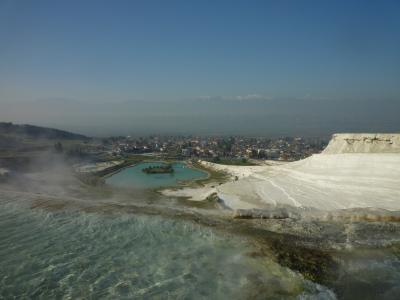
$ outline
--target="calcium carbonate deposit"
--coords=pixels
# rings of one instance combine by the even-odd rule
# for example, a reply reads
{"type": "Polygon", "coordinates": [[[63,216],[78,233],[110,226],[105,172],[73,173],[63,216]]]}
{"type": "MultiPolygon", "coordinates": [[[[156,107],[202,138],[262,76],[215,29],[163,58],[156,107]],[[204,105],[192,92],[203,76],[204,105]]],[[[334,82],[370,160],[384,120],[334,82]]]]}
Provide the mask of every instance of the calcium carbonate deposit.
{"type": "MultiPolygon", "coordinates": [[[[321,153],[300,161],[284,164],[252,167],[240,166],[218,166],[207,162],[208,166],[223,169],[235,176],[240,177],[238,181],[229,182],[211,189],[209,193],[216,192],[221,200],[230,208],[238,209],[262,208],[272,205],[287,205],[302,208],[309,207],[324,210],[330,210],[356,208],[380,208],[390,210],[400,210],[400,134],[335,134],[326,149],[321,153]]],[[[196,193],[192,189],[187,195],[184,191],[179,191],[180,195],[190,196],[196,193]]],[[[205,194],[203,189],[201,194],[205,194]]]]}

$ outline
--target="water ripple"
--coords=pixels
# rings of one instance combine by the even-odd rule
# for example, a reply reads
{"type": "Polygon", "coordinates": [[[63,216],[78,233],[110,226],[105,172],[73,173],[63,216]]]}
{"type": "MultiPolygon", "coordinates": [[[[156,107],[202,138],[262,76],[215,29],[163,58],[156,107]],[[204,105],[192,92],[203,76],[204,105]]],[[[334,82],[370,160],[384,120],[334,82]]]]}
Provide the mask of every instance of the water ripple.
{"type": "Polygon", "coordinates": [[[233,236],[225,236],[214,231],[189,222],[169,220],[154,216],[89,214],[81,212],[49,212],[38,209],[33,210],[16,204],[0,204],[0,298],[84,298],[95,299],[100,298],[113,299],[117,298],[154,299],[240,299],[249,298],[258,299],[300,298],[305,296],[334,298],[333,294],[317,285],[306,281],[299,275],[264,258],[253,258],[244,254],[251,250],[245,241],[233,236]]]}

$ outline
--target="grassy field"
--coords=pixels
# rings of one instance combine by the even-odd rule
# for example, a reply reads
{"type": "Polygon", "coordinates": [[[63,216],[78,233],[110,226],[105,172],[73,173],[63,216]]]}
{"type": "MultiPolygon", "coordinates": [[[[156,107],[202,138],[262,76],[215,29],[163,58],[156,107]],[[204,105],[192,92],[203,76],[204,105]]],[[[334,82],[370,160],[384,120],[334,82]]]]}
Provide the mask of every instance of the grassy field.
{"type": "Polygon", "coordinates": [[[207,168],[198,162],[196,161],[191,161],[191,165],[195,168],[199,169],[208,173],[209,175],[207,178],[198,180],[195,181],[195,184],[205,185],[210,183],[214,183],[219,184],[226,182],[230,179],[230,175],[222,171],[218,171],[210,168],[207,168]]]}
{"type": "Polygon", "coordinates": [[[247,166],[251,166],[258,165],[246,159],[225,158],[220,158],[218,159],[209,160],[209,162],[215,163],[217,164],[228,165],[247,166]]]}

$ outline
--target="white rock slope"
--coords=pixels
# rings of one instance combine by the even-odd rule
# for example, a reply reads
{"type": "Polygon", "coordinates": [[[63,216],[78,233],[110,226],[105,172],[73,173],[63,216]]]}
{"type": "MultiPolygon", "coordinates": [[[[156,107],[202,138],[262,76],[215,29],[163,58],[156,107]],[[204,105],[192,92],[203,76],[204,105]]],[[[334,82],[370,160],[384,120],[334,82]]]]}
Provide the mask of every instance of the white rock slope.
{"type": "Polygon", "coordinates": [[[400,153],[400,134],[334,134],[329,144],[323,153],[326,154],[353,153],[400,153]]]}
{"type": "Polygon", "coordinates": [[[374,207],[392,210],[400,210],[400,134],[335,134],[324,152],[300,161],[277,166],[263,166],[249,170],[243,169],[242,173],[247,175],[237,181],[224,184],[217,187],[217,192],[220,198],[231,208],[261,208],[268,204],[283,204],[298,207],[312,207],[324,210],[330,210],[363,207],[374,207]]]}

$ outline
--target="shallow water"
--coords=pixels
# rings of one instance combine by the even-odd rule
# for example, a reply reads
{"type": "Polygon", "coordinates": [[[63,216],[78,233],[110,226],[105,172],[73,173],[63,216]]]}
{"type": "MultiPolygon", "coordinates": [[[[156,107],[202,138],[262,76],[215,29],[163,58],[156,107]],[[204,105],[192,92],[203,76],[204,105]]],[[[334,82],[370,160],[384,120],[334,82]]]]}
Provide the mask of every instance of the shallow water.
{"type": "Polygon", "coordinates": [[[400,257],[384,249],[365,249],[352,251],[342,258],[343,270],[342,274],[337,282],[333,284],[341,299],[372,299],[395,300],[400,299],[400,257]]]}
{"type": "Polygon", "coordinates": [[[289,299],[331,299],[335,296],[325,288],[305,280],[298,274],[273,262],[265,257],[255,257],[246,255],[253,250],[247,241],[183,221],[166,220],[160,217],[122,214],[106,215],[93,213],[73,212],[50,212],[38,209],[33,210],[20,204],[0,204],[0,298],[63,298],[114,299],[118,298],[141,299],[289,299]]]}
{"type": "Polygon", "coordinates": [[[183,181],[197,179],[206,178],[207,174],[200,170],[188,167],[185,163],[173,163],[172,166],[174,170],[174,173],[168,174],[147,174],[142,171],[142,169],[152,166],[160,165],[160,162],[143,162],[145,163],[140,163],[132,167],[127,168],[107,178],[106,183],[116,186],[138,188],[153,188],[169,186],[176,186],[179,181],[183,181]]]}

